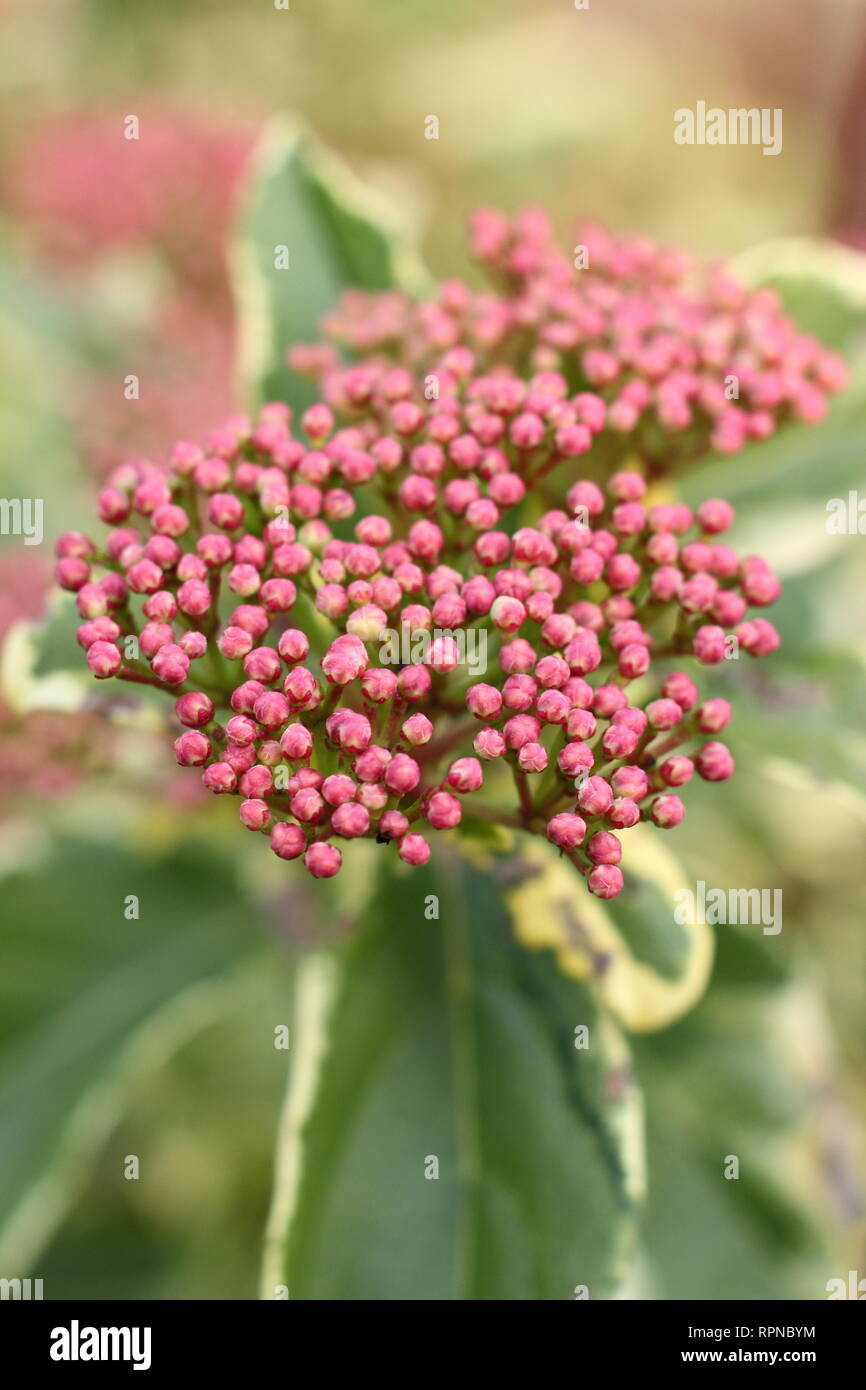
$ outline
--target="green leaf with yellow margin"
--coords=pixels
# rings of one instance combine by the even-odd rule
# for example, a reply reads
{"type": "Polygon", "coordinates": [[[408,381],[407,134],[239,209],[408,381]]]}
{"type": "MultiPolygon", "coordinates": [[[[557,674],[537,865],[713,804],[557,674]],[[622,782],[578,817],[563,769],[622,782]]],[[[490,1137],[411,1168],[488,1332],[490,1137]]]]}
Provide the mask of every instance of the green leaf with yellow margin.
{"type": "Polygon", "coordinates": [[[517,938],[526,947],[554,950],[563,973],[591,984],[603,1002],[628,1029],[641,1032],[664,1028],[685,1013],[703,993],[709,979],[713,957],[713,936],[705,922],[681,925],[676,918],[677,892],[691,886],[675,856],[669,851],[657,831],[641,825],[629,831],[625,845],[626,885],[619,898],[604,902],[592,896],[570,862],[559,856],[554,847],[536,839],[520,847],[525,872],[519,883],[505,894],[517,938]]]}

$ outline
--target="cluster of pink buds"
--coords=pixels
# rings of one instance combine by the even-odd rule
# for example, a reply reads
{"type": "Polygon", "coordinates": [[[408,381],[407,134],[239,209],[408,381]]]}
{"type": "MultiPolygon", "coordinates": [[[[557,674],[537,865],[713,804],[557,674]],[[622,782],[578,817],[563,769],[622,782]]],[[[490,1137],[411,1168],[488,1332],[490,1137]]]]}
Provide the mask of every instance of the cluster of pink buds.
{"type": "MultiPolygon", "coordinates": [[[[650,476],[667,473],[708,449],[735,454],[750,441],[766,439],[786,420],[814,423],[825,415],[828,396],[844,386],[848,372],[840,358],[800,331],[780,310],[777,294],[769,289],[747,292],[723,266],[695,267],[684,254],[640,238],[617,240],[596,224],[579,227],[570,257],[558,250],[546,214],[529,208],[512,220],[494,211],[480,211],[471,219],[470,250],[491,278],[491,289],[477,290],[458,280],[445,281],[434,299],[420,304],[397,292],[372,294],[351,290],[322,325],[331,340],[366,358],[374,376],[390,364],[407,368],[417,391],[431,390],[440,371],[474,378],[508,362],[522,378],[540,372],[561,372],[576,403],[556,428],[566,428],[566,418],[607,436],[607,459],[639,453],[650,476]]],[[[291,365],[318,378],[325,399],[341,406],[368,406],[363,375],[344,376],[333,347],[297,346],[290,354],[291,365]]]]}
{"type": "MultiPolygon", "coordinates": [[[[297,421],[284,403],[266,405],[255,421],[236,415],[203,444],[178,443],[164,468],[138,459],[115,468],[98,500],[104,540],[69,532],[58,540],[57,580],[76,595],[79,640],[93,675],[163,687],[175,697],[177,762],[197,769],[207,790],[238,798],[241,824],[266,835],[279,858],[301,859],[315,878],[335,875],[347,840],[373,838],[411,866],[428,861],[430,833],[481,820],[544,836],[570,858],[594,894],[608,899],[622,891],[621,835],[642,820],[670,829],[684,818],[683,788],[694,777],[715,783],[731,777],[734,759],[720,738],[732,714],[727,699],[699,690],[693,677],[738,655],[761,657],[778,647],[778,634],[761,612],[779,596],[779,583],[763,559],[739,555],[725,541],[734,510],[717,498],[696,508],[652,494],[651,468],[639,461],[591,480],[599,433],[611,423],[608,399],[571,383],[561,356],[548,360],[547,308],[521,325],[536,369],[522,376],[510,358],[518,305],[561,279],[553,253],[531,217],[508,226],[482,217],[475,227],[476,250],[517,286],[501,335],[491,333],[482,357],[461,338],[461,324],[477,323],[479,296],[447,285],[437,306],[408,311],[399,296],[372,300],[368,348],[425,331],[412,359],[426,369],[425,351],[436,342],[436,392],[427,392],[413,367],[375,355],[351,366],[325,365],[330,349],[304,349],[306,366],[319,362],[331,402],[314,404],[297,421]],[[494,359],[505,343],[509,365],[494,359]]],[[[637,243],[619,247],[597,240],[595,280],[627,320],[644,292],[675,340],[692,350],[699,317],[673,260],[637,243]],[[684,317],[661,308],[662,285],[684,317]]],[[[730,295],[737,303],[702,311],[704,325],[728,316],[758,341],[758,322],[775,323],[777,344],[800,341],[767,306],[730,295]]],[[[560,295],[576,295],[573,269],[560,295]]],[[[488,297],[496,322],[503,302],[488,297]]]]}

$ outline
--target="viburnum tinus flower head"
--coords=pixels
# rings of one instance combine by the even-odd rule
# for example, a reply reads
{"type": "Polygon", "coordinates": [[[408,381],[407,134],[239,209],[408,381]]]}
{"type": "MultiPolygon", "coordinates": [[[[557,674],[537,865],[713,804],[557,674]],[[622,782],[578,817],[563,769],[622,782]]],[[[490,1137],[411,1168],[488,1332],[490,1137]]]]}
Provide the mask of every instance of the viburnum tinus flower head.
{"type": "Polygon", "coordinates": [[[77,596],[79,641],[94,677],[160,686],[175,704],[174,757],[217,796],[236,799],[240,825],[319,879],[338,874],[356,839],[367,839],[411,867],[426,864],[438,834],[460,835],[463,820],[484,820],[545,838],[572,862],[593,894],[614,898],[628,875],[628,830],[643,820],[667,831],[682,822],[691,785],[728,780],[735,762],[721,736],[732,716],[729,701],[706,689],[709,668],[772,653],[780,639],[764,613],[780,593],[777,579],[760,556],[739,556],[726,539],[735,515],[724,499],[706,498],[696,510],[652,491],[660,455],[610,466],[595,446],[615,404],[608,390],[630,350],[633,372],[656,383],[633,418],[659,410],[659,389],[674,370],[696,374],[771,357],[793,391],[793,375],[824,392],[840,378],[816,344],[807,349],[767,301],[754,302],[713,278],[696,301],[678,261],[655,249],[595,237],[596,267],[590,283],[555,255],[540,222],[481,220],[475,225],[476,250],[507,288],[487,298],[449,281],[435,305],[409,307],[399,295],[349,300],[340,313],[377,355],[345,367],[319,348],[300,353],[322,378],[326,397],[297,418],[283,402],[265,405],[254,420],[235,415],[200,443],[179,442],[164,465],[133,459],[110,475],[97,507],[106,532],[96,539],[74,532],[59,539],[57,581],[77,596]],[[575,386],[566,356],[600,337],[618,362],[575,386]],[[704,352],[700,369],[691,359],[700,346],[723,341],[732,357],[704,352]],[[407,348],[398,365],[379,350],[387,340],[407,348]],[[437,391],[423,390],[433,360],[437,391]],[[578,337],[551,331],[567,321],[578,337]]]}
{"type": "MultiPolygon", "coordinates": [[[[532,207],[510,219],[490,209],[477,212],[470,222],[470,250],[492,283],[479,290],[457,280],[447,280],[430,300],[418,303],[394,291],[373,294],[349,290],[323,324],[328,343],[293,348],[289,361],[318,379],[328,400],[342,411],[376,409],[404,417],[422,392],[448,394],[454,380],[474,399],[474,422],[468,436],[454,428],[447,405],[436,423],[434,437],[449,457],[471,468],[473,452],[509,444],[521,451],[546,446],[548,459],[580,457],[600,434],[623,458],[636,451],[651,475],[671,473],[707,449],[730,454],[767,437],[788,420],[814,424],[825,416],[828,396],[844,387],[848,373],[843,361],[787,319],[773,290],[748,291],[721,265],[699,266],[683,253],[642,238],[617,239],[595,223],[577,227],[567,255],[557,245],[546,215],[532,207]],[[345,370],[331,344],[363,356],[362,364],[345,370]],[[508,363],[521,380],[501,378],[502,363],[508,363]],[[489,374],[500,378],[491,392],[489,374]]],[[[707,534],[728,529],[728,503],[706,502],[700,523],[707,534]]]]}

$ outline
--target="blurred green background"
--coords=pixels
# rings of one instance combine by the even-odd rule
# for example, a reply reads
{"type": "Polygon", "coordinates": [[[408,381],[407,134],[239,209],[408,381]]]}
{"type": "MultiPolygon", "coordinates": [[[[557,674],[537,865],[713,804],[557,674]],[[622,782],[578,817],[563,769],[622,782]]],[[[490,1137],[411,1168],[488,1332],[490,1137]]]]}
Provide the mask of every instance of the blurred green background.
{"type": "MultiPolygon", "coordinates": [[[[255,135],[274,114],[300,115],[390,206],[435,275],[464,274],[463,221],[472,206],[544,203],[564,231],[584,215],[712,255],[744,256],[744,273],[778,283],[795,313],[852,361],[853,385],[823,426],[705,466],[686,481],[686,496],[729,495],[739,510],[734,543],[766,553],[788,583],[779,618],[785,646],[765,670],[736,670],[735,781],[722,790],[696,787],[675,845],[693,879],[783,888],[785,930],[769,943],[723,930],[716,982],[693,1016],[635,1047],[646,1090],[651,1195],[641,1248],[623,1297],[824,1297],[824,1281],[866,1268],[863,1194],[866,1030],[863,861],[866,844],[864,538],[826,535],[825,500],[866,486],[866,274],[854,253],[776,240],[821,236],[866,246],[866,6],[858,0],[651,0],[517,3],[294,0],[286,12],[263,0],[2,0],[0,57],[0,494],[45,497],[45,541],[38,548],[1,538],[0,633],[46,612],[51,539],[61,530],[88,525],[95,485],[109,465],[130,452],[159,456],[177,437],[194,438],[238,403],[229,245],[255,135]],[[684,149],[672,143],[673,110],[702,98],[715,105],[784,108],[784,152],[772,160],[751,147],[684,149]],[[717,1181],[718,1157],[742,1143],[759,1146],[764,1177],[735,1202],[717,1181]],[[120,138],[128,114],[143,123],[138,145],[120,138]],[[141,374],[141,400],[124,400],[123,378],[141,374]],[[423,138],[429,114],[440,118],[440,139],[423,138]]],[[[154,714],[116,706],[109,725],[99,700],[70,716],[64,683],[42,685],[19,627],[5,646],[0,714],[0,1275],[44,1277],[47,1297],[255,1298],[286,1054],[273,1047],[273,1027],[289,1023],[292,960],[317,929],[307,887],[175,770],[154,714]],[[126,1156],[139,1157],[141,1178],[124,1179],[126,1156]],[[129,894],[140,898],[139,920],[123,916],[129,894]]],[[[69,666],[70,631],[59,622],[50,637],[51,667],[69,666]]]]}

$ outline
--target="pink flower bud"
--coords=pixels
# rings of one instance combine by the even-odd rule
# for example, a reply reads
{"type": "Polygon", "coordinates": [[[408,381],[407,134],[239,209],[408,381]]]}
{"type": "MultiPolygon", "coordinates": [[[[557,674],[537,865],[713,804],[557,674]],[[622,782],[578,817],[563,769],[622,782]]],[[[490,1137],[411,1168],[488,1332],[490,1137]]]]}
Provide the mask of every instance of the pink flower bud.
{"type": "Polygon", "coordinates": [[[734,510],[728,502],[718,499],[708,499],[697,509],[696,518],[702,530],[708,534],[719,534],[728,530],[734,522],[734,510]]]}
{"type": "Polygon", "coordinates": [[[147,619],[159,622],[169,623],[176,617],[178,609],[177,603],[173,594],[166,590],[161,590],[142,601],[142,611],[147,619]]]}
{"type": "Polygon", "coordinates": [[[334,774],[324,779],[321,789],[321,793],[325,801],[330,805],[336,807],[340,806],[347,802],[354,800],[357,788],[352,778],[344,774],[334,774]]]}
{"type": "Polygon", "coordinates": [[[683,718],[683,711],[680,705],[673,699],[664,698],[651,702],[646,707],[646,716],[651,727],[656,731],[669,730],[677,726],[683,718]]]}
{"type": "Polygon", "coordinates": [[[239,776],[252,767],[256,761],[256,752],[254,746],[243,746],[236,744],[229,740],[223,751],[223,761],[230,766],[234,773],[239,776]]]}
{"type": "Polygon", "coordinates": [[[176,577],[179,582],[185,582],[191,579],[206,581],[208,574],[208,569],[204,562],[197,554],[187,553],[182,555],[177,563],[177,570],[176,577]]]}
{"type": "Polygon", "coordinates": [[[473,741],[473,748],[481,759],[490,760],[503,756],[506,750],[505,739],[499,731],[491,728],[479,730],[473,741]]]}
{"type": "Polygon", "coordinates": [[[301,827],[289,822],[277,822],[271,827],[270,836],[270,843],[272,851],[283,860],[294,860],[304,853],[306,846],[306,836],[301,827]]]}
{"type": "Polygon", "coordinates": [[[558,452],[567,458],[578,457],[590,449],[592,441],[592,436],[589,429],[584,424],[573,424],[562,427],[556,431],[555,442],[558,452]]]}
{"type": "Polygon", "coordinates": [[[230,625],[224,629],[217,639],[217,645],[223,656],[230,660],[236,660],[246,656],[252,650],[253,638],[245,629],[234,625],[230,625]]]}
{"type": "Polygon", "coordinates": [[[256,798],[251,798],[242,801],[239,807],[239,817],[243,826],[252,831],[262,831],[266,829],[271,819],[270,809],[264,801],[256,798]]]}
{"type": "Polygon", "coordinates": [[[207,651],[208,646],[207,639],[203,633],[192,629],[182,634],[178,644],[183,652],[191,661],[203,657],[207,651]]]}
{"type": "Polygon", "coordinates": [[[587,771],[593,766],[594,760],[593,752],[584,742],[568,742],[559,753],[557,757],[557,764],[560,771],[564,775],[571,778],[579,775],[587,771]]]}
{"type": "Polygon", "coordinates": [[[610,899],[619,895],[624,885],[624,879],[621,871],[617,866],[605,864],[594,867],[589,874],[587,880],[587,885],[591,893],[603,899],[610,899]]]}
{"type": "Polygon", "coordinates": [[[116,675],[122,664],[122,660],[120,652],[114,644],[105,640],[97,639],[92,642],[87,649],[86,658],[89,669],[97,679],[105,679],[116,675]]]}
{"type": "Polygon", "coordinates": [[[727,727],[731,717],[731,704],[723,698],[712,698],[703,702],[695,712],[695,720],[696,726],[702,733],[717,733],[727,727]]]}
{"type": "Polygon", "coordinates": [[[405,862],[416,867],[421,866],[429,860],[431,851],[429,843],[423,836],[417,833],[412,833],[403,836],[398,845],[398,856],[405,862]]]}
{"type": "Polygon", "coordinates": [[[256,699],[254,707],[254,717],[259,723],[267,728],[272,729],[285,724],[290,715],[289,703],[285,696],[278,692],[266,691],[256,699]]]}
{"type": "Polygon", "coordinates": [[[540,719],[547,723],[564,725],[568,719],[571,708],[570,700],[561,690],[547,689],[540,694],[535,704],[536,711],[540,719]]]}
{"type": "Polygon", "coordinates": [[[232,710],[237,713],[252,714],[256,699],[264,691],[264,687],[259,681],[246,681],[235,688],[230,697],[230,702],[232,710]]]}
{"type": "Polygon", "coordinates": [[[126,581],[132,591],[139,594],[152,594],[161,588],[163,583],[163,570],[150,559],[142,559],[128,567],[126,574],[126,581]]]}
{"type": "Polygon", "coordinates": [[[180,548],[174,540],[162,535],[155,535],[150,538],[144,548],[144,557],[155,564],[163,571],[169,570],[178,564],[181,558],[180,548]]]}
{"type": "Polygon", "coordinates": [[[232,555],[232,545],[230,539],[220,533],[207,533],[198,539],[196,543],[196,552],[208,569],[220,568],[228,562],[232,555]]]}
{"type": "MultiPolygon", "coordinates": [[[[531,709],[538,691],[538,683],[533,677],[523,673],[515,673],[507,677],[502,688],[500,705],[504,704],[507,709],[517,712],[525,712],[531,709]]],[[[496,714],[499,710],[491,710],[491,717],[496,714]]]]}
{"type": "Polygon", "coordinates": [[[339,850],[330,843],[320,841],[313,844],[309,847],[304,855],[304,865],[314,878],[327,878],[332,877],[339,871],[342,861],[342,857],[339,850]]]}
{"type": "Polygon", "coordinates": [[[348,717],[343,720],[336,729],[336,741],[345,752],[359,753],[370,744],[372,736],[372,729],[369,721],[365,716],[348,711],[348,717]]]}
{"type": "Polygon", "coordinates": [[[401,733],[408,743],[414,746],[426,744],[432,736],[433,726],[430,720],[424,715],[417,712],[404,722],[401,728],[401,733]]]}
{"type": "Polygon", "coordinates": [[[280,749],[289,762],[302,761],[310,757],[313,749],[313,735],[303,724],[293,723],[286,727],[280,737],[280,749]]]}
{"type": "Polygon", "coordinates": [[[409,822],[406,816],[395,810],[384,811],[380,819],[378,827],[378,835],[384,839],[399,839],[408,831],[409,822]]]}
{"type": "Polygon", "coordinates": [[[618,797],[630,798],[637,801],[642,799],[647,793],[649,785],[647,776],[642,768],[630,764],[614,771],[611,779],[614,790],[618,797]]]}
{"type": "Polygon", "coordinates": [[[236,774],[229,763],[222,761],[213,763],[206,767],[202,775],[202,782],[206,789],[215,794],[226,794],[231,793],[235,790],[237,781],[236,774]]]}
{"type": "Polygon", "coordinates": [[[563,658],[552,655],[541,657],[536,664],[535,671],[535,677],[542,686],[549,689],[563,689],[570,676],[570,669],[567,662],[563,658]]]}
{"type": "Polygon", "coordinates": [[[180,586],[177,593],[177,601],[181,611],[190,616],[196,617],[203,616],[210,608],[212,601],[211,591],[207,584],[200,580],[190,579],[180,586]]]}
{"type": "Polygon", "coordinates": [[[331,826],[334,833],[345,838],[356,838],[366,835],[370,827],[370,814],[366,808],[356,802],[347,802],[338,806],[334,811],[331,818],[331,826]]]}
{"type": "Polygon", "coordinates": [[[265,685],[270,684],[279,679],[282,671],[281,663],[278,655],[272,647],[260,646],[249,651],[243,660],[243,669],[248,678],[260,681],[265,685]]]}
{"type": "Polygon", "coordinates": [[[569,739],[581,741],[592,737],[596,733],[597,723],[595,715],[587,709],[579,707],[573,707],[569,712],[566,729],[569,739]]]}
{"type": "Polygon", "coordinates": [[[569,569],[571,575],[579,585],[588,586],[596,582],[601,578],[604,568],[604,559],[595,549],[587,548],[581,550],[573,556],[569,569]]]}
{"type": "Polygon", "coordinates": [[[597,815],[606,813],[611,807],[613,800],[613,794],[610,783],[598,775],[587,778],[581,785],[577,794],[577,798],[580,809],[589,815],[597,815]]]}
{"type": "Polygon", "coordinates": [[[236,715],[229,719],[226,725],[226,733],[229,739],[241,746],[246,746],[255,742],[259,736],[258,726],[254,720],[244,715],[236,715]]]}
{"type": "Polygon", "coordinates": [[[499,630],[510,633],[516,632],[526,619],[526,610],[524,604],[517,599],[501,595],[494,600],[490,610],[490,617],[494,624],[499,630]]]}
{"type": "Polygon", "coordinates": [[[316,824],[321,822],[324,818],[326,807],[323,798],[315,787],[307,786],[299,789],[291,796],[290,805],[291,812],[297,820],[304,824],[316,824]]]}
{"type": "Polygon", "coordinates": [[[333,642],[319,663],[327,680],[334,685],[345,686],[362,674],[369,663],[369,658],[362,641],[356,636],[344,634],[333,642]]]}
{"type": "Polygon", "coordinates": [[[749,654],[754,657],[767,655],[778,649],[781,641],[778,633],[772,624],[762,619],[757,618],[741,624],[736,628],[735,633],[740,643],[749,654]]]}
{"type": "Polygon", "coordinates": [[[646,480],[638,473],[633,471],[621,471],[614,474],[608,481],[607,488],[610,495],[622,501],[638,501],[645,495],[647,488],[646,480]]]}
{"type": "Polygon", "coordinates": [[[678,786],[683,785],[690,780],[694,772],[694,764],[690,758],[680,755],[676,755],[664,761],[659,768],[659,772],[664,782],[669,786],[678,786]]]}
{"type": "Polygon", "coordinates": [[[639,734],[625,724],[611,724],[602,737],[602,749],[611,758],[619,759],[629,756],[637,746],[639,741],[639,734]]]}
{"type": "Polygon", "coordinates": [[[272,738],[265,738],[258,745],[258,761],[269,768],[274,769],[283,761],[283,754],[279,742],[272,738]]]}
{"type": "Polygon", "coordinates": [[[170,643],[160,647],[151,661],[151,668],[161,681],[168,685],[177,685],[182,683],[187,677],[189,670],[189,659],[179,646],[170,643]]]}
{"type": "Polygon", "coordinates": [[[261,576],[258,570],[249,564],[235,564],[231,569],[228,576],[228,585],[232,591],[244,597],[249,597],[257,593],[261,584],[261,576]]]}
{"type": "Polygon", "coordinates": [[[623,592],[632,589],[639,582],[641,575],[640,567],[632,556],[625,552],[619,552],[611,557],[605,568],[605,578],[612,589],[618,592],[623,592]]]}
{"type": "Polygon", "coordinates": [[[585,675],[597,669],[602,659],[602,653],[596,635],[591,631],[583,629],[578,631],[563,651],[563,656],[573,673],[579,675],[585,675]]]}
{"type": "Polygon", "coordinates": [[[671,794],[664,794],[655,798],[651,804],[650,812],[654,823],[663,828],[673,828],[682,822],[685,814],[684,804],[678,796],[671,794]]]}
{"type": "Polygon", "coordinates": [[[215,710],[214,704],[210,697],[201,692],[189,692],[180,696],[176,702],[175,709],[177,717],[181,723],[190,728],[201,728],[212,720],[215,710]]]}
{"type": "Polygon", "coordinates": [[[743,575],[740,586],[743,595],[751,605],[765,606],[775,602],[781,594],[781,584],[765,564],[755,557],[751,557],[743,562],[743,575]]]}
{"type": "Polygon", "coordinates": [[[466,707],[478,719],[485,719],[495,718],[499,713],[502,707],[503,697],[499,690],[488,684],[480,683],[469,687],[466,693],[466,707]]]}
{"type": "Polygon", "coordinates": [[[620,862],[622,854],[621,844],[615,835],[607,831],[599,831],[591,837],[586,846],[587,854],[594,864],[603,865],[614,865],[620,862]]]}
{"type": "Polygon", "coordinates": [[[483,771],[481,765],[475,757],[463,757],[456,760],[450,765],[447,775],[448,786],[457,793],[473,792],[479,790],[483,783],[483,771]]]}
{"type": "Polygon", "coordinates": [[[615,713],[628,705],[628,698],[620,686],[614,685],[604,685],[596,688],[592,700],[592,709],[599,718],[611,718],[615,713]]]}
{"type": "Polygon", "coordinates": [[[640,809],[635,801],[627,797],[617,797],[613,802],[611,807],[607,813],[607,819],[609,824],[616,829],[622,829],[631,828],[640,821],[640,809]]]}
{"type": "Polygon", "coordinates": [[[627,680],[632,680],[644,675],[649,668],[650,662],[650,654],[646,647],[635,643],[627,646],[619,653],[618,662],[619,673],[627,680]]]}
{"type": "Polygon", "coordinates": [[[302,426],[310,439],[317,443],[323,443],[334,428],[334,418],[330,409],[325,404],[317,404],[308,408],[304,413],[301,419],[302,426]]]}
{"type": "Polygon", "coordinates": [[[429,693],[432,686],[432,677],[425,666],[420,664],[404,666],[397,676],[398,691],[403,698],[411,702],[422,699],[429,693]]]}
{"type": "Polygon", "coordinates": [[[519,750],[525,743],[537,741],[540,733],[540,722],[532,716],[527,714],[519,714],[508,720],[504,727],[504,734],[507,747],[513,751],[519,750]]]}
{"type": "Polygon", "coordinates": [[[717,664],[726,658],[727,646],[727,637],[723,628],[713,625],[704,625],[695,632],[693,642],[693,649],[696,657],[704,664],[717,664]]]}
{"type": "Polygon", "coordinates": [[[547,838],[561,849],[570,851],[580,845],[586,833],[586,823],[578,814],[564,812],[556,815],[548,822],[546,829],[547,838]]]}
{"type": "Polygon", "coordinates": [[[163,647],[174,642],[174,633],[172,627],[166,623],[148,622],[141,630],[139,637],[140,649],[143,655],[149,660],[163,647]]]}
{"type": "Polygon", "coordinates": [[[414,790],[420,783],[420,767],[414,759],[405,754],[397,753],[389,762],[384,773],[384,781],[389,790],[401,796],[405,795],[414,790]]]}
{"type": "Polygon", "coordinates": [[[381,782],[365,782],[359,786],[357,794],[358,801],[369,810],[375,812],[383,810],[387,804],[389,797],[388,789],[381,782]]]}
{"type": "Polygon", "coordinates": [[[366,604],[354,612],[346,622],[347,633],[354,635],[362,642],[373,642],[379,640],[388,623],[387,614],[378,606],[371,604],[366,604]]]}
{"type": "Polygon", "coordinates": [[[548,755],[543,745],[537,742],[527,742],[520,747],[517,759],[519,767],[525,772],[532,773],[538,773],[544,771],[548,762],[548,755]]]}
{"type": "Polygon", "coordinates": [[[131,510],[131,504],[126,494],[117,488],[113,487],[107,487],[98,494],[98,512],[101,520],[110,525],[117,525],[129,517],[131,510]]]}
{"type": "Polygon", "coordinates": [[[460,822],[462,811],[459,801],[449,793],[437,790],[430,798],[426,806],[425,812],[426,818],[433,827],[440,830],[453,828],[460,822]]]}
{"type": "Polygon", "coordinates": [[[208,499],[207,510],[207,516],[210,523],[224,530],[231,531],[236,530],[242,525],[244,518],[244,510],[243,503],[231,493],[215,493],[208,499]]]}
{"type": "Polygon", "coordinates": [[[259,594],[262,604],[269,614],[282,613],[288,612],[294,605],[297,594],[296,586],[289,580],[284,578],[270,578],[262,584],[259,594]]]}
{"type": "Polygon", "coordinates": [[[389,750],[383,747],[372,744],[358,754],[353,763],[353,768],[359,779],[363,782],[375,782],[381,779],[393,756],[389,750]]]}
{"type": "Polygon", "coordinates": [[[196,730],[190,729],[181,735],[174,743],[174,754],[177,762],[182,766],[201,766],[207,761],[211,751],[211,744],[207,737],[196,730]]]}
{"type": "Polygon", "coordinates": [[[76,637],[79,644],[86,650],[95,642],[99,640],[112,643],[122,634],[119,625],[112,619],[106,615],[89,620],[79,626],[76,632],[76,637]]]}
{"type": "Polygon", "coordinates": [[[59,560],[55,568],[55,579],[60,586],[69,591],[77,592],[90,580],[91,574],[90,566],[84,559],[74,556],[68,556],[59,560]]]}
{"type": "Polygon", "coordinates": [[[726,780],[731,777],[734,771],[734,760],[728,748],[720,742],[710,742],[702,746],[695,755],[695,766],[702,779],[713,782],[726,780]]]}
{"type": "Polygon", "coordinates": [[[663,696],[674,701],[680,706],[682,711],[688,712],[696,702],[698,697],[698,690],[692,680],[683,672],[674,672],[667,676],[662,686],[662,692],[663,696]]]}
{"type": "Polygon", "coordinates": [[[507,673],[527,673],[533,669],[536,659],[536,654],[530,643],[524,639],[518,638],[503,645],[500,652],[500,665],[502,670],[507,673]]]}
{"type": "Polygon", "coordinates": [[[239,778],[239,790],[242,795],[253,798],[264,797],[270,794],[274,790],[273,776],[269,767],[261,763],[256,763],[241,774],[239,778]]]}
{"type": "MultiPolygon", "coordinates": [[[[85,561],[95,550],[94,542],[81,531],[64,531],[54,544],[54,554],[62,559],[66,556],[76,556],[85,561]]],[[[128,535],[135,535],[135,532],[128,532],[128,535]]]]}

